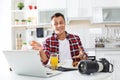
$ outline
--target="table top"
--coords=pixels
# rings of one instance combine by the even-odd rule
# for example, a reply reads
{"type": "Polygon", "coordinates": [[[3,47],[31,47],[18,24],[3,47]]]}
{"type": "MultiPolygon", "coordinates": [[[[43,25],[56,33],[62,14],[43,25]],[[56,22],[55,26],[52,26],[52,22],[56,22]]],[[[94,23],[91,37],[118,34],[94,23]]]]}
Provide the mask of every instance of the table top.
{"type": "Polygon", "coordinates": [[[63,79],[70,80],[106,80],[113,74],[109,73],[105,73],[99,72],[101,73],[95,73],[90,75],[82,74],[77,71],[70,71],[68,72],[64,72],[61,74],[47,78],[43,78],[37,77],[26,76],[18,75],[13,72],[10,72],[11,76],[11,80],[65,80],[63,79]]]}

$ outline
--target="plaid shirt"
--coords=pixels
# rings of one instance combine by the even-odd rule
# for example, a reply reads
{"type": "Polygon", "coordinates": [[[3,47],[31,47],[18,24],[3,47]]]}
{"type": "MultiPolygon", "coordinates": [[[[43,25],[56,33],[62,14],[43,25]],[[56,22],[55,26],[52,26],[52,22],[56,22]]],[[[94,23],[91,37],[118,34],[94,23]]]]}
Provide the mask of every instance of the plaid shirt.
{"type": "MultiPolygon", "coordinates": [[[[54,33],[53,34],[49,39],[48,37],[43,45],[44,49],[44,51],[46,54],[48,58],[50,58],[50,54],[53,53],[58,53],[59,55],[59,43],[57,35],[54,33]]],[[[84,52],[84,49],[80,40],[79,36],[71,34],[70,34],[66,32],[66,39],[69,40],[70,45],[70,49],[71,57],[76,56],[79,54],[79,50],[78,45],[80,46],[83,52],[84,52]]],[[[80,61],[80,58],[75,58],[77,59],[73,59],[73,61],[80,61]]],[[[47,64],[48,61],[44,63],[42,64],[47,64]]],[[[85,54],[87,55],[86,52],[85,54]]]]}

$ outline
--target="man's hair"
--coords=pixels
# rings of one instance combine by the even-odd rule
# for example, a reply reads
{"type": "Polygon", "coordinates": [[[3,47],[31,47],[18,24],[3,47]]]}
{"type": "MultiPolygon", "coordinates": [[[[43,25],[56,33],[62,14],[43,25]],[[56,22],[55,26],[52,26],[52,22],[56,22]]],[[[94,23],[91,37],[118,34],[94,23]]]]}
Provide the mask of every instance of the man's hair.
{"type": "Polygon", "coordinates": [[[51,20],[55,17],[60,17],[61,16],[64,20],[65,21],[64,15],[61,13],[56,13],[51,16],[51,20]]]}

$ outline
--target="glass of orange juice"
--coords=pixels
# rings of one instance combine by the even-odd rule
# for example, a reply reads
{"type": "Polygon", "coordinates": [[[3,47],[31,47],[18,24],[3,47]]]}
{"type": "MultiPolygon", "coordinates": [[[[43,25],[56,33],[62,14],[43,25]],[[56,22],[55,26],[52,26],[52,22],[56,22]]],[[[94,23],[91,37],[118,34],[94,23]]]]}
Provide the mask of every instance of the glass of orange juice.
{"type": "Polygon", "coordinates": [[[50,63],[51,69],[54,69],[52,70],[57,69],[58,65],[58,54],[56,53],[52,53],[50,57],[50,63]]]}

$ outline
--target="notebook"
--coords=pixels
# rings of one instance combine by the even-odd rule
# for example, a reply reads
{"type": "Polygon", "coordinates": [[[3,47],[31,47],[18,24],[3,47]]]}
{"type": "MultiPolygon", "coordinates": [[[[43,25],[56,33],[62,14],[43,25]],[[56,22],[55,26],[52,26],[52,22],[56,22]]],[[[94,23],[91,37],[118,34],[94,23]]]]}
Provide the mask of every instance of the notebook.
{"type": "Polygon", "coordinates": [[[50,77],[56,75],[63,73],[62,72],[54,70],[52,70],[46,67],[44,67],[40,59],[40,55],[39,55],[38,51],[31,50],[29,51],[15,50],[11,50],[7,51],[3,51],[4,54],[7,60],[9,65],[13,72],[14,71],[16,74],[28,76],[44,77],[50,77]]]}

